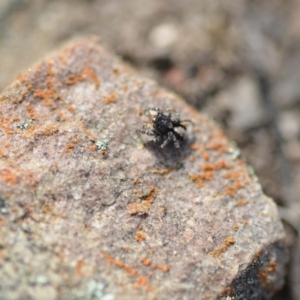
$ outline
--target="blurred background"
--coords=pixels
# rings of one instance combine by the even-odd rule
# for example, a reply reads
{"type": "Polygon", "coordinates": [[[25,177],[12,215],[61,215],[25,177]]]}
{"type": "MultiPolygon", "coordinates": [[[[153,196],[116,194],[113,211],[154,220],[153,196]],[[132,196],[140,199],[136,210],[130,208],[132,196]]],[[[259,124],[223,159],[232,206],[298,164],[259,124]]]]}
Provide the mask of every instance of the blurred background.
{"type": "Polygon", "coordinates": [[[0,0],[0,91],[13,81],[17,75],[71,38],[79,36],[93,34],[99,36],[107,47],[131,64],[143,74],[156,80],[162,85],[181,95],[190,105],[208,114],[221,123],[228,136],[238,144],[246,161],[252,165],[258,176],[266,194],[273,198],[279,206],[287,234],[286,241],[290,250],[291,259],[284,288],[271,299],[300,300],[300,251],[298,236],[300,229],[300,25],[300,0],[274,0],[270,1],[252,0],[241,1],[235,0],[125,0],[0,0]]]}

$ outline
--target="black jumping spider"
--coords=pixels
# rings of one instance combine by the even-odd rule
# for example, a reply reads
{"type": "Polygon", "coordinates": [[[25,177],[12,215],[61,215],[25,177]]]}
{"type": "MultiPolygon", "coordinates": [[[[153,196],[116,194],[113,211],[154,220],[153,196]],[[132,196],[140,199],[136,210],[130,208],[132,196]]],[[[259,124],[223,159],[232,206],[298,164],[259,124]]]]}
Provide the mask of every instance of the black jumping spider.
{"type": "Polygon", "coordinates": [[[152,124],[145,124],[141,130],[137,130],[142,133],[150,136],[154,136],[154,139],[149,142],[152,142],[158,144],[160,143],[160,147],[163,148],[170,142],[173,142],[176,149],[180,148],[180,144],[179,141],[183,141],[183,136],[175,130],[176,127],[180,127],[186,130],[186,126],[181,123],[185,122],[189,122],[191,120],[180,120],[178,116],[173,119],[170,110],[167,110],[167,113],[164,113],[161,109],[157,108],[150,108],[146,111],[153,114],[152,124]]]}

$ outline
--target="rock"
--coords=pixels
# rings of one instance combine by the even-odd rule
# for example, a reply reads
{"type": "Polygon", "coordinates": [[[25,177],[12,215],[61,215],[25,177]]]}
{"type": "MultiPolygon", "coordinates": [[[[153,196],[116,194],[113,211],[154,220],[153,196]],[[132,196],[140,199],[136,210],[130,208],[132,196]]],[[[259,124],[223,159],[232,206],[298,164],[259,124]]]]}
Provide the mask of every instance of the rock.
{"type": "Polygon", "coordinates": [[[84,38],[68,45],[43,61],[21,76],[1,94],[1,99],[0,222],[0,281],[1,299],[42,299],[48,294],[50,299],[220,299],[266,299],[282,286],[287,256],[283,242],[284,232],[274,202],[263,194],[255,176],[239,157],[239,152],[209,118],[196,112],[175,95],[159,87],[155,82],[142,78],[106,50],[94,38],[84,38]],[[136,132],[149,119],[142,111],[155,106],[179,111],[181,119],[191,119],[179,150],[170,145],[164,149],[146,144],[148,136],[136,132]]]}
{"type": "Polygon", "coordinates": [[[151,30],[149,38],[154,47],[161,48],[165,48],[170,47],[177,43],[179,37],[178,30],[174,24],[166,23],[164,24],[160,24],[151,30]]]}
{"type": "Polygon", "coordinates": [[[300,124],[298,116],[298,113],[290,110],[288,111],[284,111],[280,114],[278,123],[280,132],[282,137],[286,140],[296,140],[299,135],[300,131],[299,128],[300,124]]]}
{"type": "Polygon", "coordinates": [[[208,110],[215,114],[214,111],[219,110],[220,107],[223,107],[223,110],[229,111],[230,115],[229,122],[230,128],[241,131],[249,129],[259,125],[264,121],[265,116],[264,112],[264,108],[260,100],[260,96],[261,97],[254,79],[249,76],[238,79],[232,86],[231,86],[220,93],[215,99],[214,103],[211,104],[208,110]]]}

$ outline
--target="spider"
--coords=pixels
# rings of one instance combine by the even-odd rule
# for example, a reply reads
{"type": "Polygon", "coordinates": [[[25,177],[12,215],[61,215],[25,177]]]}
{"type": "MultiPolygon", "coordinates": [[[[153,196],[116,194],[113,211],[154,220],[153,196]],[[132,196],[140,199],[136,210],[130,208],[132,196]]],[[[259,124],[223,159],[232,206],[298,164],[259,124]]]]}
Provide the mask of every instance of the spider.
{"type": "Polygon", "coordinates": [[[149,141],[156,144],[160,144],[160,148],[164,148],[169,142],[173,142],[174,146],[177,149],[181,147],[179,141],[183,141],[183,136],[175,130],[176,127],[180,127],[186,130],[186,126],[181,123],[186,122],[190,122],[190,120],[180,120],[178,116],[173,119],[169,108],[165,114],[162,109],[157,108],[148,108],[147,112],[153,115],[152,124],[147,124],[143,125],[142,129],[137,130],[142,133],[150,136],[154,136],[154,140],[149,141]]]}

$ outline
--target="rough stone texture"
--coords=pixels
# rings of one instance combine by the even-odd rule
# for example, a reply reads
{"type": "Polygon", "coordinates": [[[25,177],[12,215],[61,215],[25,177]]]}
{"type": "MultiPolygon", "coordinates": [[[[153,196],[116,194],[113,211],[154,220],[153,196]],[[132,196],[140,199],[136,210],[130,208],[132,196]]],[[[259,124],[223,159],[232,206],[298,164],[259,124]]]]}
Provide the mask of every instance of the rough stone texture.
{"type": "Polygon", "coordinates": [[[83,299],[211,299],[231,297],[238,299],[266,299],[282,286],[286,259],[285,247],[281,242],[284,235],[275,204],[263,194],[260,186],[252,172],[239,157],[239,151],[209,118],[196,112],[175,95],[163,90],[152,81],[144,79],[105,50],[93,39],[82,39],[64,48],[23,75],[1,95],[0,226],[0,299],[46,299],[83,299]],[[179,151],[170,146],[164,150],[146,145],[147,137],[136,132],[149,118],[142,112],[151,106],[166,107],[179,111],[183,119],[190,118],[194,123],[188,125],[184,143],[179,151]]]}

